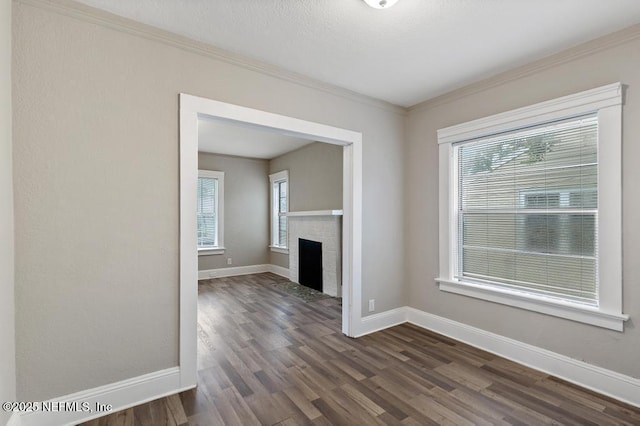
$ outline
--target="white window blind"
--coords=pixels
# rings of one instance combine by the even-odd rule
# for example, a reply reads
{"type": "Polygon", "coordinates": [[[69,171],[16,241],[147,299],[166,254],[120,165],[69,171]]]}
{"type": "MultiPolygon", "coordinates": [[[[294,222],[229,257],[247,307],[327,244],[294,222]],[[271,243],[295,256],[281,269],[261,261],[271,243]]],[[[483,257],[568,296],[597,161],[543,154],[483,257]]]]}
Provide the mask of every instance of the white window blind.
{"type": "Polygon", "coordinates": [[[598,123],[596,115],[578,118],[473,141],[454,144],[454,156],[457,160],[457,255],[456,278],[585,304],[598,305],[597,255],[598,175],[598,123]]]}
{"type": "Polygon", "coordinates": [[[198,177],[197,202],[197,229],[198,233],[197,238],[198,248],[212,248],[218,246],[218,179],[209,177],[198,177]]]}
{"type": "Polygon", "coordinates": [[[289,190],[288,185],[288,171],[285,170],[269,175],[271,190],[271,244],[272,249],[286,249],[288,244],[288,217],[287,219],[289,190]]]}
{"type": "Polygon", "coordinates": [[[287,219],[286,215],[287,211],[287,191],[288,181],[279,181],[275,183],[275,190],[277,195],[278,215],[278,221],[277,244],[282,247],[287,247],[287,219]]]}

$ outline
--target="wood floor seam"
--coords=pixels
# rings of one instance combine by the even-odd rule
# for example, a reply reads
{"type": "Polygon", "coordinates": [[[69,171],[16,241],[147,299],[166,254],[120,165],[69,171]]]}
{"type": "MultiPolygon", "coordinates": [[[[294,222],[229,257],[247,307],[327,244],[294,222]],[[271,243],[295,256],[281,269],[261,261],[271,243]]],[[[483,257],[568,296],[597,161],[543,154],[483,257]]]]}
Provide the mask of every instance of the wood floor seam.
{"type": "Polygon", "coordinates": [[[198,344],[198,384],[196,388],[83,423],[88,426],[135,425],[376,425],[532,425],[543,424],[566,425],[640,425],[640,409],[446,337],[407,323],[355,339],[341,334],[341,300],[294,289],[296,285],[271,272],[199,281],[197,340],[198,344]]]}

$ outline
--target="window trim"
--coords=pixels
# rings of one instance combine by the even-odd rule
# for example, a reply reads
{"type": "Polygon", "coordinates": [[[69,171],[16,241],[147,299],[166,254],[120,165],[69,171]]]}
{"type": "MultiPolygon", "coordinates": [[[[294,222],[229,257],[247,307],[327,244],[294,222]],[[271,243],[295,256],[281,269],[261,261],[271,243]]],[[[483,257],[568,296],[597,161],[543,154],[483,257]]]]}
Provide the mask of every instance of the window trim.
{"type": "Polygon", "coordinates": [[[622,243],[621,188],[622,84],[618,82],[590,90],[464,123],[438,130],[439,158],[439,273],[437,280],[440,290],[525,309],[623,332],[624,322],[630,317],[622,313],[622,243]],[[546,297],[459,280],[455,276],[457,257],[457,232],[454,194],[458,179],[452,144],[569,118],[596,113],[598,118],[598,223],[599,255],[598,262],[599,302],[597,307],[567,302],[546,297]]]}
{"type": "Polygon", "coordinates": [[[218,180],[216,196],[217,214],[216,220],[217,245],[213,247],[197,247],[198,256],[211,255],[220,255],[225,253],[224,241],[224,172],[208,170],[198,170],[198,178],[212,178],[218,180]]]}
{"type": "Polygon", "coordinates": [[[269,175],[270,211],[270,243],[269,247],[271,251],[284,254],[289,254],[288,244],[281,245],[276,241],[277,229],[277,219],[276,212],[278,204],[275,199],[274,188],[275,183],[286,181],[287,185],[286,212],[289,213],[290,190],[288,170],[283,170],[269,175]]]}

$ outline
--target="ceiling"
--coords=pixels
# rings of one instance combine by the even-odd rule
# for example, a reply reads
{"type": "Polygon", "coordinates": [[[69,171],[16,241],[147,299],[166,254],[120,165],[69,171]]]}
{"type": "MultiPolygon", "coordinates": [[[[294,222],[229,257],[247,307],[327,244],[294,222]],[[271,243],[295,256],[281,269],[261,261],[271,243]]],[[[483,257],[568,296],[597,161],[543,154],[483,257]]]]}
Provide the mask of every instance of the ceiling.
{"type": "Polygon", "coordinates": [[[384,10],[372,9],[360,0],[79,0],[86,4],[203,42],[338,86],[401,106],[408,107],[452,90],[631,25],[640,22],[640,0],[400,0],[394,7],[384,10]]]}
{"type": "Polygon", "coordinates": [[[279,132],[261,128],[244,126],[240,124],[229,124],[220,120],[202,118],[198,119],[198,151],[226,155],[264,159],[271,159],[314,142],[315,141],[284,135],[279,132]]]}

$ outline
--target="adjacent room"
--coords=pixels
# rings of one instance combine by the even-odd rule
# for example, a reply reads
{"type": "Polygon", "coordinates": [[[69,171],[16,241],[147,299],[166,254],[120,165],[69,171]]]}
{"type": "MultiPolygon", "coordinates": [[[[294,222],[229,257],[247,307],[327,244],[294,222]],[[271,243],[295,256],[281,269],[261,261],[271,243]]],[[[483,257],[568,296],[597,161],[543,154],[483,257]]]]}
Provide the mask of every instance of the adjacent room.
{"type": "Polygon", "coordinates": [[[226,123],[206,118],[198,119],[198,279],[266,272],[270,272],[332,297],[340,297],[342,293],[342,254],[343,146],[285,135],[279,132],[226,123]]]}
{"type": "Polygon", "coordinates": [[[640,249],[640,227],[634,219],[640,206],[635,163],[640,153],[640,3],[636,0],[486,0],[193,1],[157,0],[0,0],[0,400],[0,423],[12,426],[48,425],[540,424],[640,425],[640,329],[640,265],[633,257],[640,249]]]}

